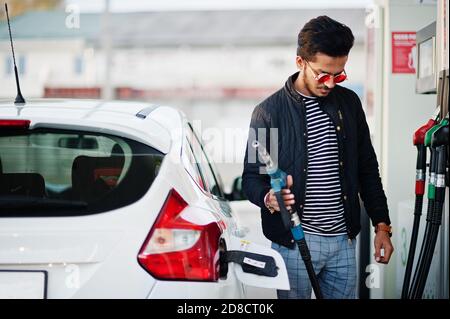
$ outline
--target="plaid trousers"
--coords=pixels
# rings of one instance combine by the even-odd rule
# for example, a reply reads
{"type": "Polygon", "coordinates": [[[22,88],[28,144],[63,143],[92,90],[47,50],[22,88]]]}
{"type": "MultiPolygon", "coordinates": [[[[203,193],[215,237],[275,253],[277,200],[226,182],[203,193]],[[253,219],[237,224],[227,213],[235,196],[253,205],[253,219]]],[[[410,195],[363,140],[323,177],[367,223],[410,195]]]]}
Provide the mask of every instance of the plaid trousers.
{"type": "MultiPolygon", "coordinates": [[[[347,235],[328,236],[324,236],[305,233],[305,238],[311,254],[311,258],[319,283],[322,293],[325,299],[356,299],[356,258],[355,253],[356,249],[356,239],[349,241],[347,235]]],[[[278,299],[310,299],[312,288],[304,263],[301,257],[297,245],[293,250],[272,242],[272,248],[279,252],[283,258],[286,265],[291,289],[289,290],[277,290],[278,299]]]]}

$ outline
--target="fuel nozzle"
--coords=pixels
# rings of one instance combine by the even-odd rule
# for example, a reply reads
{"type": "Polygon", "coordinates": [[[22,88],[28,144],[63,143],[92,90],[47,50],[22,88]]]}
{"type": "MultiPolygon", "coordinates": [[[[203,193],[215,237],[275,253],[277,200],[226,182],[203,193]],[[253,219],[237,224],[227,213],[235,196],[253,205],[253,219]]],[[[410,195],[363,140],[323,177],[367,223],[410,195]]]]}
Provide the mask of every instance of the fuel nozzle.
{"type": "Polygon", "coordinates": [[[263,164],[264,163],[266,166],[266,168],[269,174],[275,170],[276,170],[276,168],[273,162],[271,157],[267,151],[267,149],[256,140],[254,142],[253,140],[252,147],[255,148],[258,152],[259,156],[263,164]]]}
{"type": "Polygon", "coordinates": [[[413,143],[417,148],[416,175],[415,195],[423,196],[425,192],[426,166],[427,153],[426,151],[425,140],[426,134],[432,127],[436,125],[436,121],[434,119],[430,119],[427,123],[416,130],[413,136],[413,143]]]}
{"type": "Polygon", "coordinates": [[[448,185],[448,179],[446,183],[447,166],[447,149],[449,145],[449,126],[448,119],[443,119],[443,124],[433,134],[431,143],[432,147],[436,149],[437,153],[436,181],[436,188],[441,188],[445,189],[446,184],[448,185]]]}
{"type": "Polygon", "coordinates": [[[430,147],[431,152],[430,161],[429,177],[428,190],[428,198],[434,200],[435,193],[436,177],[436,171],[438,163],[437,148],[432,146],[432,142],[433,134],[443,126],[448,125],[448,119],[443,119],[437,124],[431,128],[426,132],[424,142],[425,146],[430,147]]]}
{"type": "Polygon", "coordinates": [[[277,192],[281,192],[282,189],[286,187],[287,183],[287,174],[279,168],[272,159],[266,148],[257,141],[256,140],[252,142],[252,147],[257,150],[261,161],[265,165],[267,174],[271,177],[271,186],[275,193],[277,192]]]}
{"type": "Polygon", "coordinates": [[[449,123],[448,118],[444,118],[438,128],[435,130],[431,138],[431,146],[433,147],[448,146],[449,142],[449,123]]]}
{"type": "Polygon", "coordinates": [[[417,146],[417,145],[421,145],[425,143],[425,136],[428,130],[434,126],[436,125],[436,121],[434,119],[430,119],[427,123],[416,130],[413,136],[413,144],[417,146]]]}

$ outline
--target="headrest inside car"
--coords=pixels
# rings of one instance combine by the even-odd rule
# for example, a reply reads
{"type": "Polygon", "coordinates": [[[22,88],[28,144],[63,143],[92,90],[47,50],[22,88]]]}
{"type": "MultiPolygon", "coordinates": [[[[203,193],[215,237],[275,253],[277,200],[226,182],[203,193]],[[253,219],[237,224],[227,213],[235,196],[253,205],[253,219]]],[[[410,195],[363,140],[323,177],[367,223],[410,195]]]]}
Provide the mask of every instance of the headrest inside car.
{"type": "Polygon", "coordinates": [[[10,173],[6,174],[0,174],[0,195],[14,196],[16,195],[20,196],[45,197],[45,183],[44,179],[40,174],[34,173],[10,173]]]}
{"type": "Polygon", "coordinates": [[[120,177],[124,164],[124,156],[99,157],[79,156],[74,161],[72,167],[72,186],[75,200],[81,200],[90,202],[99,199],[110,191],[116,186],[118,178],[120,177]]]}

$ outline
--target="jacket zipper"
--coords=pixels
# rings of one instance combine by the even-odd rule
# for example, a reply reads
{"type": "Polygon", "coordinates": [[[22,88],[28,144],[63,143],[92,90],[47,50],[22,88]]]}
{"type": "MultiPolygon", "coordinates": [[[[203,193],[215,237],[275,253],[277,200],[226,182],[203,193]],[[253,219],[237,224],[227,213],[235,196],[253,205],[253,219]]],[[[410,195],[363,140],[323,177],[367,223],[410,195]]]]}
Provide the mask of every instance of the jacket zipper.
{"type": "Polygon", "coordinates": [[[338,109],[338,115],[340,120],[340,124],[342,129],[342,134],[345,141],[346,138],[345,128],[344,125],[344,121],[342,113],[340,109],[338,109]]]}

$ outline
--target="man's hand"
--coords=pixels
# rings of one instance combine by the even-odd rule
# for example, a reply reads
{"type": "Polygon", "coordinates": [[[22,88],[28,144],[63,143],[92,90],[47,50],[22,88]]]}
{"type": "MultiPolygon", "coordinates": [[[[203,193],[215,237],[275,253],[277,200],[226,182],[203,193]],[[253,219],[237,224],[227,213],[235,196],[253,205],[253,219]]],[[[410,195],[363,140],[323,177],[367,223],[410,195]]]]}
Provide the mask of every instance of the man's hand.
{"type": "MultiPolygon", "coordinates": [[[[291,175],[287,175],[287,187],[281,191],[282,196],[286,207],[289,211],[291,209],[291,205],[295,205],[294,194],[291,194],[290,188],[293,184],[293,179],[291,175]]],[[[276,211],[280,211],[279,205],[273,190],[271,189],[269,193],[265,196],[267,196],[266,202],[276,211]]]]}
{"type": "Polygon", "coordinates": [[[374,255],[377,262],[385,264],[389,264],[388,263],[394,250],[389,234],[385,231],[378,231],[375,236],[374,242],[375,248],[375,253],[374,255]],[[381,255],[381,249],[384,249],[384,256],[381,255]]]}

